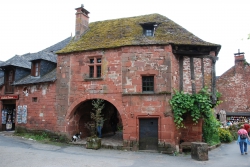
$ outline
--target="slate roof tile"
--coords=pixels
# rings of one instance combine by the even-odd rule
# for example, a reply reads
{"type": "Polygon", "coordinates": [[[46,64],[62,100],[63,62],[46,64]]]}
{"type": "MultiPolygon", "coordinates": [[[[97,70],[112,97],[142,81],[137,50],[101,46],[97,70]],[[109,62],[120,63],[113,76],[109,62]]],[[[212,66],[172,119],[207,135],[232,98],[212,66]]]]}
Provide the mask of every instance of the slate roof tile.
{"type": "Polygon", "coordinates": [[[37,83],[50,82],[54,82],[56,79],[56,69],[53,70],[45,75],[41,77],[34,77],[30,75],[27,75],[29,76],[23,78],[18,81],[17,80],[14,84],[13,82],[13,85],[19,85],[32,84],[37,83]]]}
{"type": "Polygon", "coordinates": [[[19,56],[21,55],[15,55],[15,56],[4,62],[0,64],[0,67],[13,66],[20,67],[28,69],[31,69],[31,64],[28,60],[29,57],[26,55],[28,57],[26,57],[23,55],[19,56]]]}
{"type": "Polygon", "coordinates": [[[54,53],[60,50],[66,46],[68,43],[69,45],[69,43],[72,39],[72,37],[69,37],[65,39],[64,40],[57,43],[41,51],[52,52],[54,53]]]}
{"type": "Polygon", "coordinates": [[[41,52],[33,53],[32,56],[29,61],[37,60],[41,59],[49,61],[56,63],[57,63],[57,55],[53,53],[44,51],[39,51],[41,52]]]}

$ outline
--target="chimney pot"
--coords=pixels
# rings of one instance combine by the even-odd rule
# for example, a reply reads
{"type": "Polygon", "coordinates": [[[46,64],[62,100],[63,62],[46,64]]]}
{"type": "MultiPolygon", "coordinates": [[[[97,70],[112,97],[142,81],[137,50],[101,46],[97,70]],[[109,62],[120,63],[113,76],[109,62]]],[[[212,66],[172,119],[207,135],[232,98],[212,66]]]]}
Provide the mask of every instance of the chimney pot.
{"type": "Polygon", "coordinates": [[[75,40],[79,40],[82,34],[86,31],[87,31],[89,22],[89,15],[88,17],[89,12],[85,9],[83,4],[80,5],[82,6],[75,9],[76,11],[75,33],[75,40]]]}

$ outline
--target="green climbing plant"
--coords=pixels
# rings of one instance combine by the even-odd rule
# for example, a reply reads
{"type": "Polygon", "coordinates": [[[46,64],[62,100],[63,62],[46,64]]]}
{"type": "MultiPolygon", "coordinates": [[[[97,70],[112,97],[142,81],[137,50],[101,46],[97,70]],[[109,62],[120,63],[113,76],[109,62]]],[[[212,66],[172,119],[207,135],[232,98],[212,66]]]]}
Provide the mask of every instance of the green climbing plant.
{"type": "Polygon", "coordinates": [[[185,93],[182,91],[180,92],[175,90],[175,94],[174,95],[170,101],[170,104],[172,108],[174,115],[174,121],[178,129],[179,128],[184,128],[183,119],[185,115],[189,113],[191,116],[195,124],[198,123],[199,119],[201,118],[205,118],[209,117],[209,112],[211,112],[212,104],[210,98],[210,94],[207,89],[208,88],[203,88],[196,94],[191,94],[185,93]]]}
{"type": "Polygon", "coordinates": [[[204,122],[203,127],[203,138],[209,145],[213,145],[219,143],[220,141],[219,132],[219,128],[221,124],[218,120],[214,117],[213,108],[223,102],[218,99],[221,97],[221,93],[217,92],[216,93],[217,100],[215,105],[211,103],[210,94],[207,88],[204,88],[201,90],[196,94],[190,95],[192,94],[185,93],[181,91],[181,92],[175,90],[175,93],[170,101],[170,104],[172,108],[174,115],[174,121],[178,129],[179,128],[184,128],[183,120],[185,116],[185,115],[190,114],[195,125],[200,120],[198,119],[203,118],[204,122]]]}
{"type": "Polygon", "coordinates": [[[213,108],[210,113],[209,111],[209,117],[205,119],[204,118],[203,127],[203,138],[208,145],[214,145],[218,143],[220,143],[219,128],[220,130],[221,123],[215,119],[213,108]]]}

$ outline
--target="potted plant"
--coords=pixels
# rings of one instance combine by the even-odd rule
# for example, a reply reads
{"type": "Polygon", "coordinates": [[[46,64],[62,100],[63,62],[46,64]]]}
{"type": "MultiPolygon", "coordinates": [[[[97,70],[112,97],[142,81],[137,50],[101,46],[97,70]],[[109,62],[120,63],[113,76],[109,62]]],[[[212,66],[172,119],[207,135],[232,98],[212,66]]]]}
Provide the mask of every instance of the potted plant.
{"type": "Polygon", "coordinates": [[[88,122],[88,123],[84,125],[90,130],[91,136],[87,138],[86,147],[87,148],[93,149],[97,149],[101,148],[101,138],[102,136],[101,132],[102,130],[103,124],[105,120],[102,115],[101,112],[104,107],[104,100],[100,99],[96,99],[98,100],[92,100],[92,103],[94,112],[91,112],[91,118],[93,121],[88,122]],[[96,135],[98,132],[98,136],[96,135]]]}

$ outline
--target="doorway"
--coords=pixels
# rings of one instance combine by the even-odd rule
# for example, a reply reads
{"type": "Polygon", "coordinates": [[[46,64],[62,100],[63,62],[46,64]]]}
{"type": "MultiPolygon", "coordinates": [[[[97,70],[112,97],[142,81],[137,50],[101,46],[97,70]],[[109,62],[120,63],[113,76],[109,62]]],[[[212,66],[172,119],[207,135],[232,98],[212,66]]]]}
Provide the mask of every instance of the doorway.
{"type": "Polygon", "coordinates": [[[16,105],[14,104],[3,104],[2,115],[2,130],[4,131],[8,131],[15,130],[15,125],[16,109],[15,110],[16,105]]]}
{"type": "Polygon", "coordinates": [[[156,118],[151,118],[147,119],[139,119],[139,150],[158,150],[158,119],[156,118]]]}

